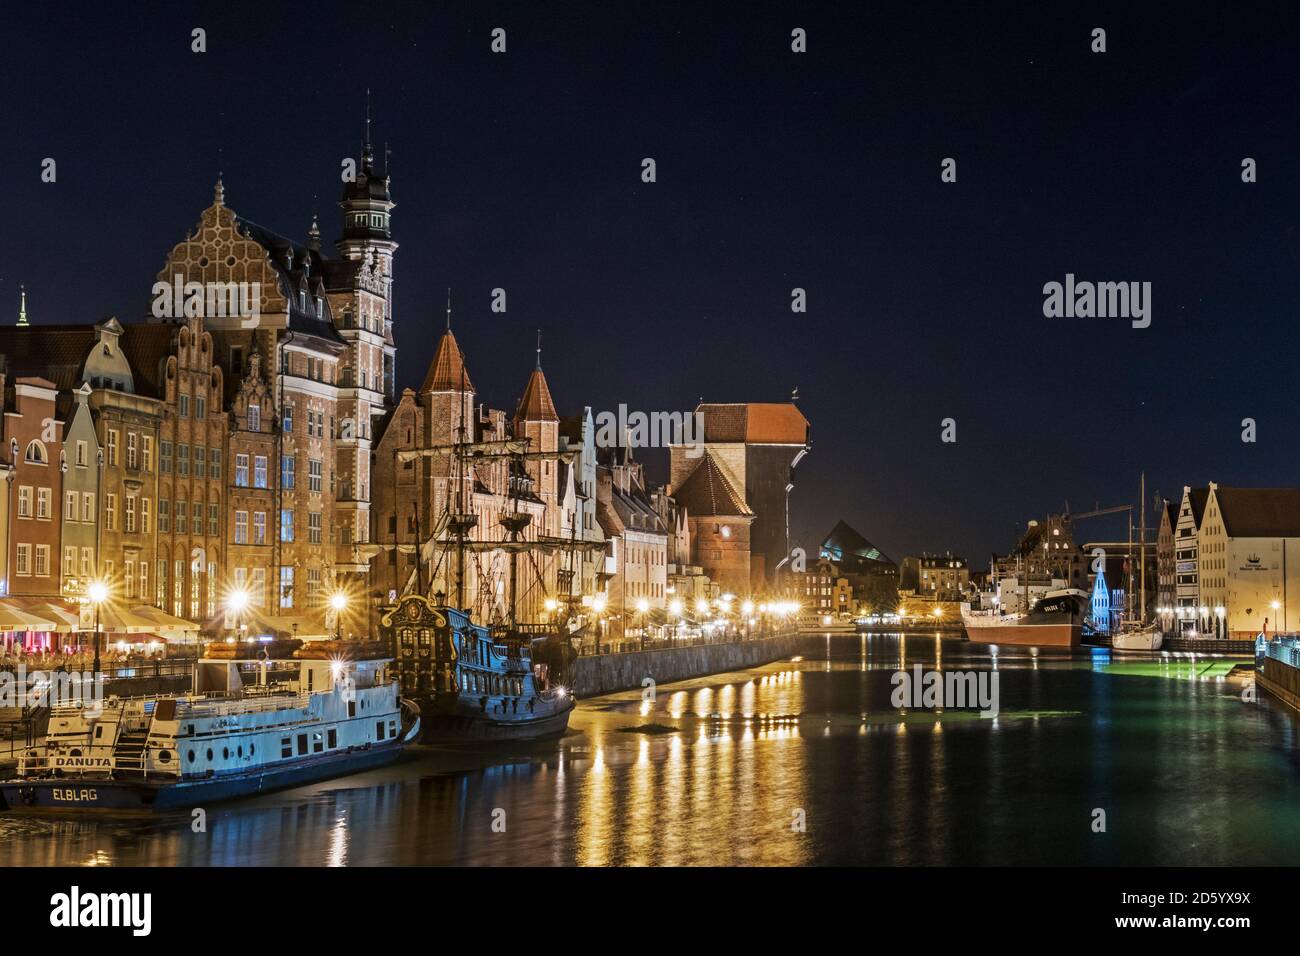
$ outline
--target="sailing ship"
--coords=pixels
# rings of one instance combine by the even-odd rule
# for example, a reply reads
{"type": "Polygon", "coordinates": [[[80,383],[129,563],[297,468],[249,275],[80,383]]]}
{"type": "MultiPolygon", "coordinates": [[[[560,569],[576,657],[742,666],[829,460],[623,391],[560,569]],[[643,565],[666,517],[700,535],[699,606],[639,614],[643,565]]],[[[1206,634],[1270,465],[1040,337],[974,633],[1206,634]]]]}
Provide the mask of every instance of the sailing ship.
{"type": "Polygon", "coordinates": [[[14,811],[147,812],[178,809],[321,781],[391,763],[419,733],[418,708],[401,699],[384,650],[372,643],[317,642],[294,651],[295,660],[275,662],[263,649],[257,658],[241,659],[245,644],[212,644],[196,663],[191,693],[108,699],[95,708],[79,704],[52,707],[45,743],[22,752],[15,777],[0,784],[5,804],[14,811]]]}

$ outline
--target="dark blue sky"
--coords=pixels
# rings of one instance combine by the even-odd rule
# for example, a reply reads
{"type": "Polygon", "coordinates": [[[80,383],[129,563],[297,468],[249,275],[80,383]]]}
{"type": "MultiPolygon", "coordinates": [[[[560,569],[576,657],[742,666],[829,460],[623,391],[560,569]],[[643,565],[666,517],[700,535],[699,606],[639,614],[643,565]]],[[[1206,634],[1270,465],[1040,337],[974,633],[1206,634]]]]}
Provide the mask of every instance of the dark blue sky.
{"type": "Polygon", "coordinates": [[[456,324],[477,387],[493,406],[513,408],[533,361],[534,328],[544,329],[544,365],[560,408],[690,409],[698,401],[784,400],[796,384],[815,439],[793,499],[795,537],[810,548],[841,515],[892,555],[951,546],[981,563],[990,549],[1006,549],[1027,517],[1134,500],[1143,468],[1150,488],[1177,494],[1184,483],[1297,484],[1294,327],[1300,302],[1298,15],[1286,5],[1104,4],[997,6],[918,4],[609,4],[159,5],[8,9],[0,74],[6,94],[5,227],[0,236],[0,299],[9,322],[24,282],[36,323],[143,317],[155,271],[208,204],[219,167],[234,210],[279,232],[302,237],[318,205],[327,240],[336,236],[340,160],[357,152],[366,86],[374,91],[375,139],[392,143],[399,383],[417,386],[443,322],[444,288],[454,288],[456,324]],[[1121,319],[1044,319],[1041,287],[1071,271],[1082,279],[1151,281],[1152,327],[1136,331],[1121,319]],[[793,286],[808,289],[808,315],[789,312],[793,286]],[[958,183],[940,183],[940,159],[958,159],[958,183]],[[791,28],[808,30],[808,54],[790,53],[791,28]],[[508,30],[508,53],[488,52],[494,26],[508,30]],[[508,314],[488,310],[495,286],[508,289],[508,314]],[[1108,53],[1090,53],[1090,30],[1107,29],[1108,53]],[[188,51],[194,26],[207,29],[207,54],[188,51]],[[1258,419],[1258,443],[1242,444],[1240,420],[1258,419]],[[57,158],[58,183],[40,183],[43,157],[57,158]],[[1240,182],[1244,156],[1259,161],[1259,182],[1240,182]],[[958,443],[940,443],[942,418],[957,419],[958,443]],[[640,183],[640,160],[657,160],[658,183],[640,183]]]}

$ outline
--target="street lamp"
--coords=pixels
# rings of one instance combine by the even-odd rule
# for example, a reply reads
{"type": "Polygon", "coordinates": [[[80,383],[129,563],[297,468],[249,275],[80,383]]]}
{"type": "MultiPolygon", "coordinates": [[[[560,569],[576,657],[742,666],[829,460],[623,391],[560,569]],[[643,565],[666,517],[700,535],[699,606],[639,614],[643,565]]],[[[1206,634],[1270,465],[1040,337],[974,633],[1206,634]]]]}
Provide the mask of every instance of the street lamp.
{"type": "MultiPolygon", "coordinates": [[[[228,624],[234,631],[240,628],[239,619],[243,612],[248,606],[250,602],[250,596],[248,591],[241,589],[235,589],[228,594],[226,600],[226,606],[228,614],[228,624]],[[229,621],[232,617],[236,624],[230,626],[229,621]]],[[[238,636],[231,636],[232,643],[238,643],[238,636]]]]}
{"type": "Polygon", "coordinates": [[[100,657],[100,605],[107,600],[109,593],[107,585],[101,581],[96,581],[89,584],[88,595],[94,607],[94,650],[93,671],[97,676],[100,671],[101,662],[100,657]]]}
{"type": "Polygon", "coordinates": [[[604,636],[605,618],[604,616],[607,605],[607,597],[604,593],[595,595],[592,601],[592,606],[597,616],[596,649],[598,654],[604,636]]]}
{"type": "Polygon", "coordinates": [[[683,611],[683,606],[681,601],[675,598],[669,605],[670,614],[677,619],[673,626],[672,640],[675,640],[683,611]]]}
{"type": "Polygon", "coordinates": [[[348,599],[345,593],[341,591],[337,591],[330,597],[330,605],[334,612],[335,616],[335,640],[341,640],[341,631],[342,615],[348,603],[348,599]]]}

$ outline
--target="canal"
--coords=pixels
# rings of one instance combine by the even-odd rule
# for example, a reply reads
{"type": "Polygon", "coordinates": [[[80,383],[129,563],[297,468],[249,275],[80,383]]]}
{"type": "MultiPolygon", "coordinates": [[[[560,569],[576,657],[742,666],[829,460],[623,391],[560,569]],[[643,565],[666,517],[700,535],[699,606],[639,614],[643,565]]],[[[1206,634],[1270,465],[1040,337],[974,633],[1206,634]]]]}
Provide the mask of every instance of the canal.
{"type": "Polygon", "coordinates": [[[153,819],[72,820],[0,814],[0,865],[104,865],[147,866],[475,864],[484,865],[1119,864],[1293,864],[1300,859],[1300,740],[1295,717],[1268,698],[1245,703],[1240,687],[1199,665],[1123,667],[1103,651],[1066,655],[1007,648],[998,653],[951,637],[880,635],[807,636],[799,659],[658,688],[652,702],[635,692],[581,702],[563,741],[494,752],[413,749],[399,764],[383,770],[207,809],[206,829],[195,833],[189,813],[153,819]],[[899,713],[891,704],[891,677],[901,664],[935,667],[999,671],[1000,714],[991,720],[969,711],[899,713]]]}

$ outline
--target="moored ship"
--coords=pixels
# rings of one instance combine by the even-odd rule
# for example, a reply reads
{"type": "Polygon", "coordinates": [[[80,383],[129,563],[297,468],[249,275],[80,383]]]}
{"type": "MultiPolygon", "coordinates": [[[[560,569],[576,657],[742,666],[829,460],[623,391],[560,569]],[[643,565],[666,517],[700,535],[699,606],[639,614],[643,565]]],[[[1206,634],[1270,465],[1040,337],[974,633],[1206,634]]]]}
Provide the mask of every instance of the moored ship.
{"type": "Polygon", "coordinates": [[[9,810],[144,812],[180,808],[329,779],[392,762],[419,730],[416,707],[401,700],[386,657],[377,646],[324,641],[299,649],[293,662],[239,658],[243,645],[216,644],[196,663],[192,693],[108,699],[98,706],[57,706],[52,709],[45,744],[22,753],[15,778],[0,784],[9,810]]]}
{"type": "Polygon", "coordinates": [[[1045,592],[1026,612],[1003,613],[999,609],[975,610],[967,602],[960,606],[968,640],[981,643],[1049,647],[1074,647],[1080,643],[1087,604],[1087,593],[1075,588],[1056,588],[1045,592]]]}
{"type": "Polygon", "coordinates": [[[490,629],[473,623],[467,614],[416,594],[406,594],[381,619],[381,632],[390,644],[403,694],[419,704],[423,742],[442,744],[551,739],[565,733],[574,703],[572,695],[558,682],[561,661],[546,653],[554,645],[564,648],[563,638],[541,637],[537,642],[541,653],[534,654],[534,640],[520,628],[490,629]]]}

